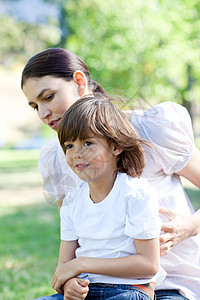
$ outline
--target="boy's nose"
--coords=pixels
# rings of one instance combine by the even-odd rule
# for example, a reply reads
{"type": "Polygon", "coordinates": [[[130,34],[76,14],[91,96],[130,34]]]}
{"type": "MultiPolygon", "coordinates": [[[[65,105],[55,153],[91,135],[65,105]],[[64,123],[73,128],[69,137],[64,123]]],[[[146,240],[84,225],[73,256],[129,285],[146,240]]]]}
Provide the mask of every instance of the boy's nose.
{"type": "Polygon", "coordinates": [[[84,155],[82,147],[77,147],[74,152],[74,157],[75,159],[80,158],[82,158],[84,155]]]}

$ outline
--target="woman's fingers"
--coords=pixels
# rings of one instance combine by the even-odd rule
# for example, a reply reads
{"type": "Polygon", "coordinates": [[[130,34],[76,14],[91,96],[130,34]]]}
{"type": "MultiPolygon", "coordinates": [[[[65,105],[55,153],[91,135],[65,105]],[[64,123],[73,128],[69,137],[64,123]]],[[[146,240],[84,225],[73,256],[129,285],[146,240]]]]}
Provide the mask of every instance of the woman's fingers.
{"type": "Polygon", "coordinates": [[[161,256],[166,255],[167,255],[172,248],[173,247],[173,243],[170,241],[169,241],[165,243],[160,245],[160,254],[161,256]]]}
{"type": "Polygon", "coordinates": [[[161,255],[164,255],[168,253],[173,247],[181,242],[191,236],[192,229],[193,223],[191,217],[192,216],[186,216],[176,212],[169,208],[164,207],[160,207],[160,208],[159,212],[165,216],[168,220],[168,222],[163,223],[161,229],[162,233],[160,236],[160,242],[161,246],[160,247],[161,255]]]}
{"type": "Polygon", "coordinates": [[[159,213],[163,214],[169,221],[173,220],[174,216],[175,216],[175,212],[171,209],[166,207],[160,206],[159,213]]]}

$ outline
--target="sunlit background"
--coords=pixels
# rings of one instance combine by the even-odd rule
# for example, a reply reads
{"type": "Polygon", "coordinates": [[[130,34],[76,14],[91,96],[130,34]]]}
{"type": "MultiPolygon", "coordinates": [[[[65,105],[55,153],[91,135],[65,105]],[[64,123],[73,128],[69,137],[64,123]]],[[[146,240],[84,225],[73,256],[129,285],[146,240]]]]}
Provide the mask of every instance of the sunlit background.
{"type": "MultiPolygon", "coordinates": [[[[185,105],[191,116],[197,145],[200,146],[200,2],[196,0],[149,0],[143,1],[131,0],[32,0],[0,0],[0,218],[0,299],[5,300],[30,300],[41,295],[53,293],[50,283],[57,262],[59,241],[59,217],[56,208],[45,201],[42,191],[42,181],[37,169],[39,149],[46,141],[55,137],[54,133],[41,124],[36,112],[29,107],[20,87],[21,73],[25,64],[30,57],[38,52],[51,47],[62,47],[74,52],[84,60],[89,67],[93,79],[98,82],[112,95],[120,94],[128,99],[128,110],[139,106],[147,107],[163,101],[170,100],[185,105]]],[[[193,201],[195,208],[199,208],[199,191],[192,186],[184,183],[187,192],[193,201]]]]}
{"type": "Polygon", "coordinates": [[[9,1],[0,0],[0,35],[1,39],[0,46],[0,82],[1,86],[0,93],[1,108],[0,113],[1,127],[0,146],[24,146],[17,144],[25,137],[35,138],[35,147],[40,143],[39,138],[45,136],[40,123],[35,115],[35,112],[31,112],[20,89],[20,76],[24,65],[31,56],[46,48],[53,47],[63,47],[74,52],[84,60],[89,67],[94,80],[98,81],[110,94],[121,94],[132,100],[132,108],[136,99],[145,99],[151,104],[167,100],[175,101],[184,105],[188,108],[194,121],[195,132],[197,136],[200,130],[197,122],[200,112],[200,56],[199,52],[200,46],[200,4],[198,0],[167,0],[163,1],[149,0],[145,1],[123,0],[58,0],[50,1],[34,0],[30,1],[22,0],[9,1]]]}

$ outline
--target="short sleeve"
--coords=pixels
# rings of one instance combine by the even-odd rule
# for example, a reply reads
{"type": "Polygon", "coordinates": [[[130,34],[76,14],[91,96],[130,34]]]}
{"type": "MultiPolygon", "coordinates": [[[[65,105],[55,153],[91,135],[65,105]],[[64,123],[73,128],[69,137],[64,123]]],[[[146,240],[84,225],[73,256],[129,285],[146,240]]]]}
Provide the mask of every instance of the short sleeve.
{"type": "Polygon", "coordinates": [[[73,203],[66,198],[63,201],[63,203],[60,211],[61,227],[61,240],[67,241],[71,241],[79,239],[78,238],[75,231],[72,220],[71,219],[72,214],[71,211],[71,204],[73,203]]]}
{"type": "Polygon", "coordinates": [[[151,142],[153,145],[153,149],[155,153],[156,159],[166,174],[172,174],[177,172],[181,170],[186,166],[193,154],[195,150],[195,146],[193,130],[192,126],[191,119],[187,110],[182,106],[176,103],[172,102],[164,102],[148,110],[143,114],[140,125],[144,138],[151,142]]]}
{"type": "Polygon", "coordinates": [[[125,230],[125,234],[133,238],[140,239],[149,239],[158,237],[160,235],[161,225],[161,220],[158,215],[159,211],[159,204],[158,200],[157,195],[151,185],[144,179],[140,178],[139,181],[139,185],[137,188],[133,187],[133,189],[129,191],[129,194],[127,198],[126,221],[125,230]]]}
{"type": "Polygon", "coordinates": [[[66,161],[64,153],[60,145],[58,139],[51,141],[41,148],[38,164],[38,167],[43,179],[45,191],[44,192],[44,198],[52,204],[57,201],[62,201],[67,195],[75,190],[79,184],[80,180],[69,167],[66,161]]]}

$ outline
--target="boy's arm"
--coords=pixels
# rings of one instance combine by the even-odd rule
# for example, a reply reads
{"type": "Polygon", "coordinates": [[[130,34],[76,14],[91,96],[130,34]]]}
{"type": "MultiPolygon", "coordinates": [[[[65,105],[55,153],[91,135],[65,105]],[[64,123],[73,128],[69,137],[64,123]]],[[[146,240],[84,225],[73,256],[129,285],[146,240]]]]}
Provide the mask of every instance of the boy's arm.
{"type": "Polygon", "coordinates": [[[70,261],[76,257],[75,254],[76,249],[79,247],[78,242],[77,240],[71,241],[65,241],[61,240],[60,247],[59,257],[58,261],[58,265],[70,261]]]}
{"type": "Polygon", "coordinates": [[[150,278],[154,276],[158,271],[159,267],[160,257],[159,238],[153,238],[155,239],[143,240],[135,239],[136,254],[124,257],[118,258],[104,258],[82,257],[76,258],[62,265],[60,269],[57,273],[54,282],[54,287],[56,290],[68,280],[73,277],[75,277],[83,273],[103,274],[103,275],[126,278],[150,278]]]}
{"type": "Polygon", "coordinates": [[[110,258],[112,259],[104,258],[100,258],[80,257],[80,266],[81,272],[86,272],[90,273],[101,274],[110,276],[126,278],[150,278],[154,276],[158,272],[160,260],[159,237],[154,239],[146,240],[133,239],[136,247],[136,254],[124,257],[118,258],[110,258]]]}
{"type": "MultiPolygon", "coordinates": [[[[57,272],[59,272],[60,276],[63,276],[65,274],[61,275],[62,266],[66,263],[69,262],[74,259],[75,259],[75,251],[78,247],[78,242],[77,240],[71,241],[65,241],[61,240],[60,247],[59,257],[58,261],[58,265],[55,273],[52,280],[52,287],[55,288],[56,276],[57,272]]],[[[64,292],[60,284],[59,288],[56,288],[56,291],[62,294],[64,292]]],[[[66,279],[63,283],[67,281],[66,279]]]]}

